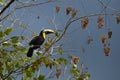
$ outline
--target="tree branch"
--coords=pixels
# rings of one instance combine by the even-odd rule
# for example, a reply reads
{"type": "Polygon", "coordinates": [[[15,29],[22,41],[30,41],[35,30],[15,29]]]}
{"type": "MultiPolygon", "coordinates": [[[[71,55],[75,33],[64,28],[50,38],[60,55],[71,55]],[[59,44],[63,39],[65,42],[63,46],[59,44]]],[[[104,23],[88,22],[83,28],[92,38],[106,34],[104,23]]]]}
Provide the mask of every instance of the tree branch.
{"type": "Polygon", "coordinates": [[[19,68],[15,70],[8,73],[7,76],[4,77],[3,80],[6,80],[11,74],[16,72],[20,70],[22,68],[19,68]]]}
{"type": "Polygon", "coordinates": [[[16,0],[11,0],[0,12],[0,16],[3,12],[4,14],[4,11],[16,0]]]}
{"type": "Polygon", "coordinates": [[[41,3],[40,1],[40,3],[36,3],[32,4],[24,5],[23,4],[16,7],[16,9],[21,9],[22,8],[35,6],[42,5],[48,3],[58,1],[56,0],[49,0],[41,3]]]}
{"type": "MultiPolygon", "coordinates": [[[[22,9],[22,8],[35,6],[46,4],[48,3],[58,1],[56,0],[49,0],[44,2],[33,4],[25,5],[21,4],[23,5],[18,5],[14,7],[14,9],[10,11],[7,15],[2,18],[0,18],[0,22],[5,19],[10,15],[16,10],[22,9]]],[[[15,0],[11,0],[0,12],[0,15],[12,4],[15,0]]]]}

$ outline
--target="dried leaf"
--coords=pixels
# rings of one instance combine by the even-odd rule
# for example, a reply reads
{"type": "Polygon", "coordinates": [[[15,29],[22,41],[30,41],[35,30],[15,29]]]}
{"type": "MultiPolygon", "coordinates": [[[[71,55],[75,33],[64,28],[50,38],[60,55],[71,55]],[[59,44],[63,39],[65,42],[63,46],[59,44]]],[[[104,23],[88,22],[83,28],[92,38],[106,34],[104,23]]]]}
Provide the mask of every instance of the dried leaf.
{"type": "Polygon", "coordinates": [[[111,38],[112,36],[112,31],[109,31],[108,34],[108,38],[111,38]]]}
{"type": "Polygon", "coordinates": [[[58,79],[61,74],[61,69],[56,69],[56,76],[58,79]]]}
{"type": "Polygon", "coordinates": [[[79,60],[79,57],[78,56],[74,56],[73,59],[74,64],[78,64],[79,60]]]}
{"type": "Polygon", "coordinates": [[[103,17],[102,16],[98,16],[97,23],[103,23],[104,21],[103,22],[103,17]]]}
{"type": "Polygon", "coordinates": [[[117,24],[119,24],[120,22],[120,16],[117,16],[116,19],[117,24]]]}
{"type": "Polygon", "coordinates": [[[103,24],[104,20],[102,16],[98,16],[97,20],[98,26],[98,28],[102,28],[103,26],[103,24]]]}
{"type": "Polygon", "coordinates": [[[72,7],[71,6],[67,6],[66,11],[67,16],[70,12],[71,10],[72,12],[72,7]]]}
{"type": "Polygon", "coordinates": [[[75,9],[72,11],[72,17],[76,16],[76,15],[78,11],[75,9]]]}
{"type": "Polygon", "coordinates": [[[110,48],[106,47],[104,49],[105,56],[109,56],[110,52],[110,48]]]}
{"type": "Polygon", "coordinates": [[[71,58],[74,64],[78,64],[80,58],[77,56],[69,55],[69,58],[71,58]]]}
{"type": "Polygon", "coordinates": [[[86,16],[85,19],[84,17],[82,21],[81,19],[81,25],[82,29],[85,29],[87,26],[89,22],[89,20],[86,16]]]}
{"type": "Polygon", "coordinates": [[[107,43],[106,42],[107,36],[106,35],[102,35],[101,39],[103,44],[107,43]]]}
{"type": "Polygon", "coordinates": [[[37,66],[38,65],[37,61],[33,61],[32,64],[32,66],[37,66]]]}
{"type": "Polygon", "coordinates": [[[37,64],[41,64],[43,62],[43,58],[41,58],[37,60],[37,64]]]}
{"type": "Polygon", "coordinates": [[[57,5],[56,8],[56,9],[57,14],[60,10],[60,6],[57,5]]]}
{"type": "Polygon", "coordinates": [[[104,25],[101,23],[99,23],[98,26],[99,29],[103,27],[104,25]]]}

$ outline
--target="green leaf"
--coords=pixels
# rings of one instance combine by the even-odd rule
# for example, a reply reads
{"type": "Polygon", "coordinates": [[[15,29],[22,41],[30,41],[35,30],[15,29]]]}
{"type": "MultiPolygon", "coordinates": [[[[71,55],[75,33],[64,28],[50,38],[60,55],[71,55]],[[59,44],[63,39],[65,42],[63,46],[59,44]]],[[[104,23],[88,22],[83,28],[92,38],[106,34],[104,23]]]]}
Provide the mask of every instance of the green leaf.
{"type": "Polygon", "coordinates": [[[45,76],[42,74],[40,74],[38,78],[40,80],[44,80],[45,76]]]}
{"type": "Polygon", "coordinates": [[[88,73],[85,73],[84,76],[86,78],[90,78],[92,76],[88,73]]]}
{"type": "Polygon", "coordinates": [[[64,58],[59,58],[58,57],[57,62],[61,64],[63,62],[65,64],[67,64],[67,60],[64,58]]]}
{"type": "Polygon", "coordinates": [[[26,80],[26,76],[24,76],[23,75],[22,80],[26,80]]]}
{"type": "Polygon", "coordinates": [[[71,69],[70,72],[75,75],[77,75],[81,72],[77,69],[71,69]]]}
{"type": "Polygon", "coordinates": [[[5,47],[9,47],[11,45],[9,41],[6,41],[1,44],[5,47]]]}
{"type": "Polygon", "coordinates": [[[11,27],[6,27],[8,28],[5,28],[4,32],[7,36],[8,35],[12,32],[13,28],[11,27]]]}
{"type": "Polygon", "coordinates": [[[15,65],[16,68],[20,68],[21,66],[17,61],[15,65]]]}
{"type": "Polygon", "coordinates": [[[6,1],[5,3],[5,0],[0,0],[0,5],[3,5],[1,6],[5,5],[6,1]]]}
{"type": "Polygon", "coordinates": [[[58,50],[59,54],[62,55],[62,48],[59,47],[58,50]]]}
{"type": "Polygon", "coordinates": [[[28,49],[26,47],[22,46],[21,45],[20,49],[23,53],[24,52],[28,49]]]}
{"type": "Polygon", "coordinates": [[[51,69],[54,64],[54,62],[52,62],[50,58],[44,57],[43,60],[44,65],[45,63],[46,68],[49,67],[51,69]]]}
{"type": "Polygon", "coordinates": [[[73,64],[71,64],[73,69],[76,69],[77,68],[77,64],[71,63],[73,64]]]}
{"type": "Polygon", "coordinates": [[[19,23],[19,26],[23,28],[26,28],[27,27],[26,24],[23,23],[19,23]]]}
{"type": "Polygon", "coordinates": [[[43,57],[43,54],[39,51],[36,52],[36,53],[39,57],[43,57]]]}
{"type": "Polygon", "coordinates": [[[38,80],[38,78],[36,77],[34,77],[33,80],[38,80]]]}
{"type": "Polygon", "coordinates": [[[4,49],[1,51],[2,55],[3,56],[8,56],[8,54],[7,50],[4,49]]]}
{"type": "Polygon", "coordinates": [[[13,47],[18,50],[23,52],[26,51],[27,48],[21,43],[19,42],[15,43],[14,43],[13,47]]]}
{"type": "Polygon", "coordinates": [[[5,35],[3,31],[0,31],[0,38],[3,38],[5,35]]]}
{"type": "Polygon", "coordinates": [[[79,80],[85,80],[80,76],[77,78],[75,79],[79,80]]]}
{"type": "Polygon", "coordinates": [[[12,78],[10,77],[8,77],[7,80],[12,80],[12,78]]]}
{"type": "Polygon", "coordinates": [[[19,36],[14,36],[12,37],[11,38],[11,42],[13,43],[17,43],[19,39],[19,36]]]}
{"type": "MultiPolygon", "coordinates": [[[[1,66],[0,69],[0,76],[2,74],[3,68],[5,66],[1,66]]],[[[0,61],[0,65],[3,65],[2,61],[1,63],[0,61]]]]}
{"type": "Polygon", "coordinates": [[[26,72],[27,77],[32,77],[34,74],[32,68],[33,67],[29,67],[26,72]]]}
{"type": "Polygon", "coordinates": [[[61,35],[57,32],[55,32],[55,36],[58,37],[61,35]]]}
{"type": "Polygon", "coordinates": [[[48,68],[52,69],[53,64],[51,63],[47,65],[50,67],[48,68]]]}
{"type": "Polygon", "coordinates": [[[13,51],[10,51],[11,56],[14,57],[17,55],[18,55],[16,51],[15,50],[11,50],[13,51]]]}
{"type": "Polygon", "coordinates": [[[20,36],[21,40],[25,40],[25,36],[20,36]]]}
{"type": "Polygon", "coordinates": [[[16,51],[17,50],[19,49],[19,46],[16,44],[14,44],[13,47],[16,51]]]}

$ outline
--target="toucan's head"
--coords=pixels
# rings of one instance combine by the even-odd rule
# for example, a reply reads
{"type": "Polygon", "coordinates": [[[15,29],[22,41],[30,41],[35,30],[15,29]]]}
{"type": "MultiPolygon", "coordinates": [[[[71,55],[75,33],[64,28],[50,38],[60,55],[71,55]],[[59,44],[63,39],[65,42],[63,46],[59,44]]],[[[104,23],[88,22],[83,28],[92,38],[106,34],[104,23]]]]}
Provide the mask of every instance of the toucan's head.
{"type": "Polygon", "coordinates": [[[54,33],[54,30],[50,29],[43,29],[40,33],[40,37],[42,35],[45,40],[46,35],[49,34],[54,33]]]}

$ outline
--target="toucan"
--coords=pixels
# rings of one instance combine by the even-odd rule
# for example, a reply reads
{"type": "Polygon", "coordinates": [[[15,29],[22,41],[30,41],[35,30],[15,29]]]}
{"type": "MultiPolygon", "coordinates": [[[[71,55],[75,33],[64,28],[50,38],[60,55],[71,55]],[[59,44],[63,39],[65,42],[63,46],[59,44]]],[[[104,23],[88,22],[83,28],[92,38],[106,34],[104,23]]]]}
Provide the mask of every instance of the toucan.
{"type": "Polygon", "coordinates": [[[44,42],[47,34],[54,33],[54,30],[50,29],[43,29],[38,36],[35,36],[29,43],[30,47],[27,54],[27,57],[32,57],[33,53],[34,50],[40,48],[40,47],[44,42]]]}

